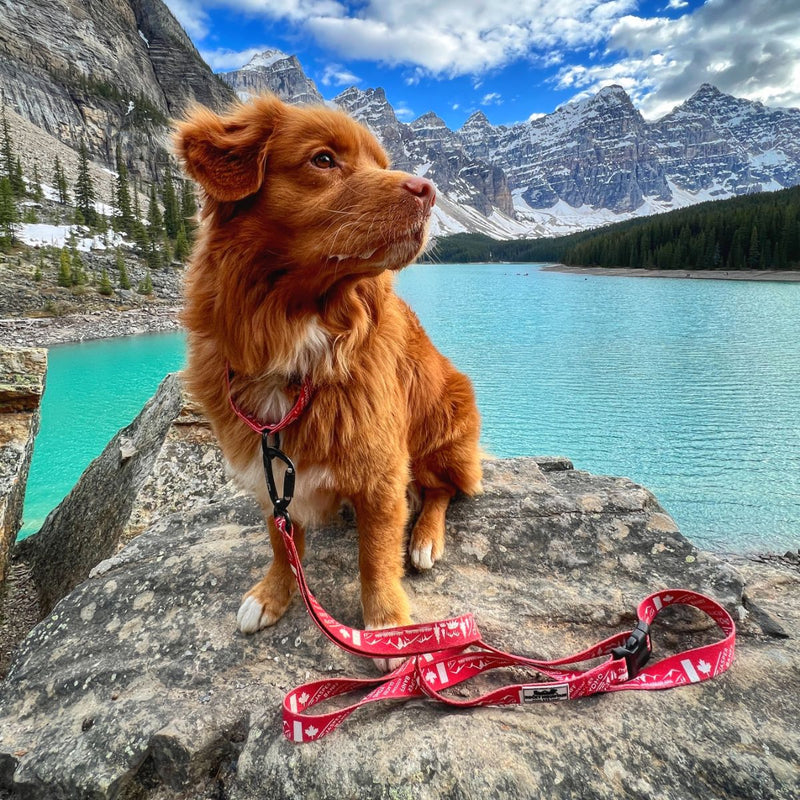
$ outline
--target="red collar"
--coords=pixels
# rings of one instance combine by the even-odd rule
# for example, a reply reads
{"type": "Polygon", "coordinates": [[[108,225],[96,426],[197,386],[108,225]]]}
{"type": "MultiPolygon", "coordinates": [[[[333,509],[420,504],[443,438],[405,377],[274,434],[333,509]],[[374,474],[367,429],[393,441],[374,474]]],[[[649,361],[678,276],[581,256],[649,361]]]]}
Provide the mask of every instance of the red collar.
{"type": "Polygon", "coordinates": [[[231,378],[233,371],[226,361],[225,378],[228,399],[231,407],[235,414],[256,433],[261,434],[267,433],[272,434],[283,430],[300,417],[310,402],[313,393],[313,389],[310,378],[306,378],[302,385],[298,396],[294,404],[282,419],[275,423],[264,423],[247,413],[236,404],[233,398],[231,390],[231,378]]]}

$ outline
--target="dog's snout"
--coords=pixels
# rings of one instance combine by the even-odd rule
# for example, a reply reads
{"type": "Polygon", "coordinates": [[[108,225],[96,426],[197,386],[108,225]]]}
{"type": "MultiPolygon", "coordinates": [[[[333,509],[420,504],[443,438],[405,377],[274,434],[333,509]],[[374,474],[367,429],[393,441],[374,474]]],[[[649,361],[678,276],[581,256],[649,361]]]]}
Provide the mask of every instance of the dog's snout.
{"type": "Polygon", "coordinates": [[[418,198],[422,205],[424,210],[427,211],[435,204],[436,191],[432,182],[425,178],[418,176],[410,176],[403,182],[402,186],[418,198]]]}

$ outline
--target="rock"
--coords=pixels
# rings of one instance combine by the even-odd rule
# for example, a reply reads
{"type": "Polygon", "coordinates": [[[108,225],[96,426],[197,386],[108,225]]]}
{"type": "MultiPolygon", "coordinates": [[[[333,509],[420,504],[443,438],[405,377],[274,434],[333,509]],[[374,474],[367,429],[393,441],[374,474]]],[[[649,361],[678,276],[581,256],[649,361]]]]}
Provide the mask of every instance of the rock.
{"type": "MultiPolygon", "coordinates": [[[[39,407],[44,388],[47,363],[47,352],[40,349],[15,349],[0,347],[0,590],[6,578],[9,552],[14,543],[22,521],[22,511],[26,482],[33,450],[34,439],[39,427],[39,407]]],[[[0,613],[0,625],[5,614],[0,613]]]]}
{"type": "Polygon", "coordinates": [[[91,568],[101,560],[113,554],[130,517],[135,497],[152,470],[153,463],[161,448],[168,430],[184,404],[178,377],[170,374],[134,421],[116,435],[102,453],[88,467],[76,485],[58,507],[50,513],[39,532],[21,542],[17,549],[18,555],[29,567],[38,590],[41,615],[47,614],[59,600],[88,575],[91,568]]]}
{"type": "MultiPolygon", "coordinates": [[[[485,493],[477,499],[455,501],[448,515],[448,550],[434,571],[405,578],[417,620],[471,610],[489,643],[541,657],[557,657],[630,627],[638,600],[657,588],[684,586],[714,595],[740,619],[737,658],[730,671],[710,683],[664,692],[619,693],[568,704],[456,712],[422,701],[371,707],[356,714],[332,735],[312,745],[295,746],[283,738],[279,706],[287,689],[321,675],[373,675],[373,665],[344,654],[320,635],[297,600],[276,626],[249,637],[236,632],[235,617],[241,594],[262,573],[269,556],[268,538],[254,501],[238,495],[160,519],[111,560],[102,563],[23,642],[0,692],[0,790],[15,798],[230,798],[541,798],[791,798],[800,792],[799,655],[800,577],[783,565],[746,563],[747,593],[741,570],[692,547],[648,491],[625,480],[577,472],[564,460],[510,459],[485,463],[485,493]],[[780,611],[789,639],[768,637],[743,609],[745,600],[757,602],[766,618],[780,611]]],[[[357,538],[350,519],[345,516],[309,537],[308,582],[324,605],[344,623],[358,624],[357,538]]],[[[706,641],[713,635],[704,620],[684,614],[659,623],[654,636],[656,655],[706,641]]]]}

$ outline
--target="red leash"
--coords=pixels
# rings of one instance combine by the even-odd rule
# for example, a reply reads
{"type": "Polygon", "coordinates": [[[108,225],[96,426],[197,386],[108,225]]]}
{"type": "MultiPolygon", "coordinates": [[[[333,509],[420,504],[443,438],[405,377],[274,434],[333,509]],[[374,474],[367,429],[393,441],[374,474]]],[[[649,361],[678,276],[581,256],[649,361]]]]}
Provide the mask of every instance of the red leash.
{"type": "Polygon", "coordinates": [[[633,630],[616,634],[584,651],[558,660],[544,661],[507,653],[484,643],[471,614],[434,622],[369,631],[350,628],[331,617],[309,590],[293,538],[293,529],[287,510],[293,494],[295,471],[291,459],[280,450],[277,432],[299,417],[311,397],[311,386],[306,382],[294,407],[276,425],[263,425],[238,409],[230,394],[230,373],[226,370],[230,403],[236,415],[262,436],[263,462],[274,515],[299,591],[314,622],[331,641],[350,653],[371,658],[408,657],[404,663],[388,675],[370,679],[331,678],[307,683],[288,692],[283,701],[283,734],[293,742],[311,742],[331,732],[359,707],[382,700],[398,700],[425,696],[454,707],[497,706],[570,700],[603,692],[662,689],[708,680],[726,671],[734,659],[735,625],[729,613],[717,602],[695,591],[668,588],[651,594],[637,608],[638,623],[633,630]],[[652,649],[648,629],[660,611],[670,605],[688,605],[708,613],[722,631],[722,640],[673,655],[646,667],[652,649]],[[492,669],[523,666],[546,677],[548,681],[506,685],[477,697],[462,700],[442,692],[492,669]],[[323,701],[358,690],[370,690],[361,699],[346,707],[325,713],[306,713],[323,701]],[[280,496],[275,485],[272,462],[276,457],[288,466],[280,496]],[[575,665],[605,656],[609,658],[594,666],[579,670],[575,665]]]}

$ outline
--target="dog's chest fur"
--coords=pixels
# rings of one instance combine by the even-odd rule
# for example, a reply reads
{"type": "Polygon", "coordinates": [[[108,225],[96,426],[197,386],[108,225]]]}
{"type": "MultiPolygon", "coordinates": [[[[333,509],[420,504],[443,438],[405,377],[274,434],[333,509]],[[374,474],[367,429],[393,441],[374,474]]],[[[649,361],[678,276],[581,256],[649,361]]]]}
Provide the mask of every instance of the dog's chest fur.
{"type": "MultiPolygon", "coordinates": [[[[271,360],[269,370],[259,382],[260,403],[252,409],[257,419],[274,422],[282,419],[289,411],[293,402],[286,388],[291,382],[309,375],[331,372],[334,364],[333,343],[329,334],[315,317],[306,324],[303,334],[298,336],[289,357],[279,360],[271,360]]],[[[294,495],[291,507],[292,517],[305,527],[322,523],[338,504],[333,473],[324,465],[300,465],[297,472],[294,495]]],[[[231,468],[232,475],[238,484],[255,495],[266,509],[271,506],[267,493],[261,451],[259,447],[250,462],[242,469],[231,468]]],[[[285,469],[284,465],[276,461],[274,467],[278,487],[282,486],[285,469]]],[[[302,417],[294,424],[303,425],[302,417]]]]}

